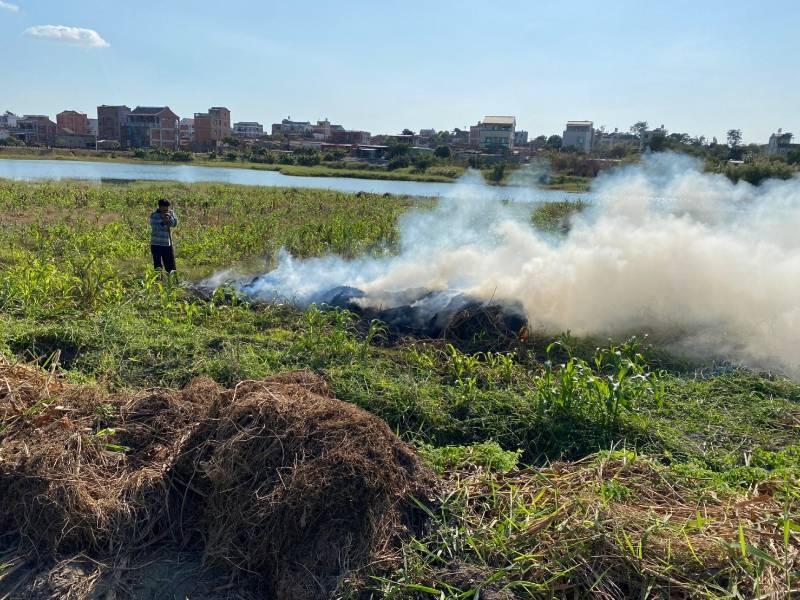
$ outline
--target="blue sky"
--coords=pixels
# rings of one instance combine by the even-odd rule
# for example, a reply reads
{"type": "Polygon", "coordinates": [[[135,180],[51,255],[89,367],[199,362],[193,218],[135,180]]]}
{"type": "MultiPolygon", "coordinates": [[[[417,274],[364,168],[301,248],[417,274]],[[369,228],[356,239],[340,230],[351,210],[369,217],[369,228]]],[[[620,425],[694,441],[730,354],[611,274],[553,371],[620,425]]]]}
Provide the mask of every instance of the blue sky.
{"type": "Polygon", "coordinates": [[[742,128],[745,140],[763,142],[778,127],[800,134],[800,3],[796,0],[754,0],[589,1],[349,0],[276,2],[272,1],[140,0],[129,2],[102,0],[1,0],[0,5],[0,110],[54,115],[65,108],[95,114],[97,104],[168,105],[183,117],[215,105],[229,106],[234,120],[258,120],[267,125],[287,116],[301,120],[330,119],[349,128],[366,129],[374,133],[424,128],[449,129],[472,124],[487,114],[513,114],[532,135],[560,133],[566,120],[591,119],[598,126],[626,129],[638,119],[679,132],[723,138],[728,128],[742,128]],[[91,30],[45,28],[49,25],[91,30]]]}

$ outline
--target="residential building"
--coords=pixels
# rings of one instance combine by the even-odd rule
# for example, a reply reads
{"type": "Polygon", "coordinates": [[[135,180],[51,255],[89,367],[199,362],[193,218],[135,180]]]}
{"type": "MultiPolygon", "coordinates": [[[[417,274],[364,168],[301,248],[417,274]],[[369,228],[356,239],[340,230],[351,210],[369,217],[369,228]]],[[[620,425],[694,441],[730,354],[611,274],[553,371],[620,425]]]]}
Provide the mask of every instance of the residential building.
{"type": "Polygon", "coordinates": [[[309,121],[291,121],[288,117],[287,119],[283,119],[281,123],[272,124],[272,135],[283,135],[293,137],[300,137],[311,136],[313,132],[313,127],[309,121]]]}
{"type": "Polygon", "coordinates": [[[233,125],[233,134],[238,137],[249,138],[258,138],[264,135],[263,125],[257,122],[238,122],[233,125]]]}
{"type": "Polygon", "coordinates": [[[357,130],[346,130],[345,129],[332,131],[330,139],[333,144],[348,144],[355,145],[370,144],[371,137],[370,132],[357,130]]]}
{"type": "Polygon", "coordinates": [[[57,124],[50,120],[49,117],[42,115],[27,115],[17,120],[17,127],[13,132],[15,136],[29,145],[41,145],[52,146],[57,132],[57,124]]]}
{"type": "Polygon", "coordinates": [[[391,145],[398,145],[400,144],[412,147],[417,145],[418,141],[418,137],[413,134],[397,134],[395,135],[388,135],[378,136],[378,138],[382,144],[391,145]]]}
{"type": "Polygon", "coordinates": [[[208,150],[213,149],[220,145],[225,138],[230,137],[232,132],[230,118],[230,110],[224,107],[211,107],[207,113],[194,113],[194,140],[193,145],[196,149],[203,150],[208,150]]]}
{"type": "Polygon", "coordinates": [[[97,145],[97,140],[96,136],[86,133],[82,134],[72,133],[67,130],[62,128],[55,136],[53,146],[63,148],[88,149],[96,149],[97,145]]]}
{"type": "Polygon", "coordinates": [[[191,147],[194,139],[194,118],[182,118],[179,123],[179,145],[184,149],[191,147]]]}
{"type": "Polygon", "coordinates": [[[322,121],[317,121],[317,124],[312,129],[313,138],[325,141],[330,140],[332,131],[330,122],[327,118],[322,121]]]}
{"type": "Polygon", "coordinates": [[[514,146],[524,146],[528,144],[528,132],[524,130],[515,131],[514,138],[514,146]]]}
{"type": "Polygon", "coordinates": [[[122,142],[123,127],[125,126],[127,117],[132,110],[127,106],[102,105],[97,107],[98,133],[99,140],[105,140],[122,142]]]}
{"type": "Polygon", "coordinates": [[[593,141],[593,149],[604,148],[610,148],[616,146],[625,146],[638,147],[640,142],[639,138],[632,133],[622,132],[615,128],[613,132],[595,131],[593,141]]]}
{"type": "Polygon", "coordinates": [[[470,132],[466,129],[457,128],[452,131],[451,136],[451,144],[456,145],[469,145],[470,142],[469,135],[470,132]]]}
{"type": "Polygon", "coordinates": [[[73,110],[66,110],[57,114],[56,118],[57,126],[60,131],[65,131],[71,133],[82,135],[88,134],[89,125],[87,115],[73,110]]]}
{"type": "Polygon", "coordinates": [[[568,121],[562,137],[562,149],[567,148],[576,148],[580,151],[589,154],[592,149],[594,134],[593,121],[568,121]]]}
{"type": "MultiPolygon", "coordinates": [[[[512,150],[514,146],[516,122],[515,116],[485,116],[483,121],[478,123],[477,128],[478,141],[477,145],[484,149],[492,149],[501,148],[505,150],[512,150]]],[[[470,131],[470,137],[473,138],[473,129],[471,126],[470,131]]]]}
{"type": "Polygon", "coordinates": [[[94,118],[88,118],[88,134],[93,135],[97,138],[98,132],[98,119],[94,118]]]}
{"type": "Polygon", "coordinates": [[[780,128],[777,133],[774,133],[770,136],[766,151],[768,155],[781,156],[785,156],[790,152],[800,150],[800,143],[792,143],[793,134],[788,132],[783,132],[780,128]]]}
{"type": "Polygon", "coordinates": [[[651,130],[646,130],[641,133],[640,138],[640,150],[643,151],[650,148],[650,146],[654,138],[659,137],[666,137],[667,131],[662,123],[661,127],[651,130]]]}
{"type": "Polygon", "coordinates": [[[4,114],[0,115],[0,128],[3,129],[9,130],[13,129],[17,127],[17,122],[20,117],[10,111],[6,111],[4,114]]]}
{"type": "Polygon", "coordinates": [[[122,147],[141,148],[150,147],[174,150],[179,149],[179,117],[168,107],[137,107],[126,116],[122,132],[122,147]]]}
{"type": "Polygon", "coordinates": [[[468,142],[469,146],[474,147],[480,146],[480,137],[482,122],[479,121],[476,125],[469,126],[468,142]]]}

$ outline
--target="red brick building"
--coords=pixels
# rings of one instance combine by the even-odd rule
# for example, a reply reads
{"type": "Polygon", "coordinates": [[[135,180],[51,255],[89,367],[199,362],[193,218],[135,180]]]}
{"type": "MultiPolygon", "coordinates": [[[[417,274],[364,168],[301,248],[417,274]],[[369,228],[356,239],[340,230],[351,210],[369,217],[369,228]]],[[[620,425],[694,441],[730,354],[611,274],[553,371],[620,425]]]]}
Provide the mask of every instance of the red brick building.
{"type": "Polygon", "coordinates": [[[127,116],[132,111],[129,107],[124,105],[120,106],[106,105],[97,106],[98,130],[98,140],[104,140],[121,142],[122,138],[122,129],[125,124],[127,116]]]}
{"type": "Polygon", "coordinates": [[[17,120],[17,126],[14,132],[15,136],[23,141],[28,145],[33,145],[52,146],[54,142],[57,131],[57,124],[50,120],[47,116],[41,115],[26,115],[22,118],[17,120]]]}
{"type": "Polygon", "coordinates": [[[66,130],[74,134],[83,135],[89,134],[89,121],[86,114],[71,110],[67,110],[57,114],[56,120],[58,129],[62,132],[66,130]]]}
{"type": "Polygon", "coordinates": [[[230,112],[226,107],[211,107],[207,113],[194,113],[194,132],[193,147],[197,150],[205,151],[214,149],[227,137],[232,135],[230,112]]]}
{"type": "Polygon", "coordinates": [[[137,107],[126,116],[122,132],[122,146],[130,148],[144,148],[149,147],[173,150],[179,149],[179,117],[168,107],[137,107]]]}

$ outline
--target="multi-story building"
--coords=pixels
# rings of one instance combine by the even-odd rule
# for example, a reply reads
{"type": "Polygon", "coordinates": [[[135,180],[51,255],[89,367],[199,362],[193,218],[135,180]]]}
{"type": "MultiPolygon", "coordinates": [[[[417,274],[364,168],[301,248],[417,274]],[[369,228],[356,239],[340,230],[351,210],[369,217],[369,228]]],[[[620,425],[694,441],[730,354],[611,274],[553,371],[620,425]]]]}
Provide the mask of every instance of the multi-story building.
{"type": "Polygon", "coordinates": [[[790,152],[800,150],[800,144],[796,143],[792,143],[793,134],[788,132],[783,132],[780,128],[778,131],[770,136],[766,151],[768,155],[781,156],[785,156],[790,152]]]}
{"type": "Polygon", "coordinates": [[[366,145],[370,143],[371,136],[370,132],[357,130],[338,130],[332,131],[330,139],[333,144],[337,144],[366,145]]]}
{"type": "Polygon", "coordinates": [[[479,146],[484,149],[493,149],[500,148],[504,150],[509,150],[513,149],[515,136],[516,120],[514,116],[485,116],[483,121],[474,126],[470,127],[470,141],[471,145],[479,146]]]}
{"type": "Polygon", "coordinates": [[[522,130],[516,130],[514,136],[514,146],[524,146],[528,144],[528,131],[522,130]]]}
{"type": "Polygon", "coordinates": [[[66,110],[57,114],[56,118],[57,126],[59,130],[81,135],[85,135],[89,133],[89,122],[86,114],[71,110],[66,110]]]}
{"type": "Polygon", "coordinates": [[[122,128],[122,147],[141,148],[150,147],[174,150],[179,149],[179,117],[168,107],[137,107],[129,113],[122,128]]]}
{"type": "Polygon", "coordinates": [[[613,132],[599,131],[595,129],[593,139],[592,149],[605,148],[610,148],[616,146],[623,146],[638,147],[640,142],[638,136],[631,133],[620,132],[616,127],[613,132]]]}
{"type": "Polygon", "coordinates": [[[0,129],[10,130],[17,127],[17,122],[20,117],[10,111],[6,111],[4,114],[0,115],[0,129]]]}
{"type": "Polygon", "coordinates": [[[41,145],[52,146],[57,132],[57,124],[50,120],[49,117],[42,115],[25,115],[24,117],[17,119],[17,127],[13,132],[15,136],[29,145],[41,145]]]}
{"type": "Polygon", "coordinates": [[[98,135],[98,140],[104,140],[122,142],[122,130],[126,123],[126,120],[131,111],[130,107],[124,106],[102,105],[97,107],[98,135]]]}
{"type": "Polygon", "coordinates": [[[98,132],[98,119],[94,118],[88,118],[88,134],[93,135],[97,138],[98,132]]]}
{"type": "Polygon", "coordinates": [[[311,136],[313,133],[313,127],[310,122],[306,121],[300,122],[287,119],[283,119],[281,123],[276,123],[272,125],[272,135],[283,135],[293,137],[302,137],[311,136]]]}
{"type": "Polygon", "coordinates": [[[316,125],[312,129],[312,133],[314,138],[322,141],[326,141],[331,138],[332,126],[329,120],[327,119],[320,121],[318,120],[316,125]]]}
{"type": "Polygon", "coordinates": [[[184,118],[180,120],[179,127],[179,143],[182,148],[186,149],[191,147],[194,139],[194,118],[184,118]]]}
{"type": "Polygon", "coordinates": [[[568,148],[573,147],[587,154],[591,152],[592,148],[594,134],[593,121],[568,121],[562,137],[562,148],[568,148]]]}
{"type": "Polygon", "coordinates": [[[654,138],[666,138],[667,132],[663,124],[659,127],[652,130],[645,130],[641,132],[639,140],[640,144],[640,150],[644,151],[650,148],[654,138]]]}
{"type": "Polygon", "coordinates": [[[207,113],[194,113],[194,139],[193,146],[199,150],[208,150],[216,148],[226,137],[230,137],[232,132],[231,128],[230,113],[229,109],[222,107],[211,107],[207,113]]]}
{"type": "Polygon", "coordinates": [[[257,122],[238,122],[233,124],[233,135],[238,137],[247,138],[258,138],[264,135],[263,125],[257,122]]]}

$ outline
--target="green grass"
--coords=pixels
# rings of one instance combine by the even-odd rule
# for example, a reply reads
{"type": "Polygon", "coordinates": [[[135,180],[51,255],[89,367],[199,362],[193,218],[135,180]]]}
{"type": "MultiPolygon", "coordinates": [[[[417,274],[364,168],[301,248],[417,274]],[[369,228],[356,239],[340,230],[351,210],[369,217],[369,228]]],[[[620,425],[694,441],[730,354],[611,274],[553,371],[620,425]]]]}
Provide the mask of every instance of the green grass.
{"type": "MultiPolygon", "coordinates": [[[[412,206],[429,206],[430,201],[337,192],[204,184],[149,184],[17,183],[0,181],[0,353],[20,360],[57,361],[72,381],[94,381],[109,389],[183,385],[203,374],[227,385],[292,369],[311,369],[325,374],[336,396],[381,416],[405,439],[415,444],[444,480],[441,507],[431,514],[431,527],[424,535],[404,541],[402,560],[351,583],[386,598],[491,597],[554,597],[600,593],[632,596],[681,594],[698,597],[752,597],[796,588],[798,582],[800,445],[800,386],[785,379],[735,369],[704,376],[635,340],[580,340],[541,333],[505,352],[471,353],[437,342],[383,343],[379,328],[366,336],[353,315],[342,312],[301,311],[285,305],[253,306],[229,291],[202,301],[176,282],[159,280],[149,268],[147,216],[158,197],[172,198],[182,223],[176,231],[179,268],[185,277],[200,277],[235,264],[245,271],[264,270],[282,246],[297,256],[387,254],[397,249],[396,218],[412,206]],[[762,499],[743,512],[736,503],[756,497],[762,499]]],[[[551,232],[583,203],[566,202],[539,206],[530,216],[536,227],[551,232]]]]}

